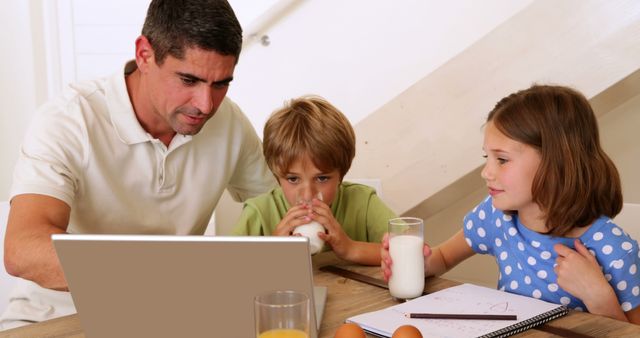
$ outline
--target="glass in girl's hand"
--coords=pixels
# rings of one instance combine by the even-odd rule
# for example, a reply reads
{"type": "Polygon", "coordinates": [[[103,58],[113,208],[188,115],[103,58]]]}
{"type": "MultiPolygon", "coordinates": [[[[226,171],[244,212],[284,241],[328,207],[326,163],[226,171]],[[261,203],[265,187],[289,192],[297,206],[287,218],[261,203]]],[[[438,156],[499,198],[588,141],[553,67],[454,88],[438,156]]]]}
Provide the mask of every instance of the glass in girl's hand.
{"type": "Polygon", "coordinates": [[[389,220],[388,224],[389,240],[389,253],[392,261],[391,266],[391,275],[388,283],[390,294],[394,297],[400,299],[411,299],[422,295],[425,280],[424,273],[424,256],[423,252],[424,238],[423,232],[424,225],[422,219],[411,217],[400,217],[389,220]]]}

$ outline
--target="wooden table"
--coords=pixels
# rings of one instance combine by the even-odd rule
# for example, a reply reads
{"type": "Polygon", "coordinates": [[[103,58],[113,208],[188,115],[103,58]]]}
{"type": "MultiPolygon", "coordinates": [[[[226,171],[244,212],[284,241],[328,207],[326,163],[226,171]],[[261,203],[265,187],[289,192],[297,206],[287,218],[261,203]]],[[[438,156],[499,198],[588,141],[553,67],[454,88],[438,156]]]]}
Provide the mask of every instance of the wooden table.
{"type": "MultiPolygon", "coordinates": [[[[347,269],[381,279],[381,272],[379,267],[368,267],[351,265],[345,262],[340,262],[330,254],[314,256],[314,284],[328,287],[328,295],[319,338],[332,338],[338,327],[343,324],[346,318],[361,313],[381,309],[398,303],[390,297],[388,290],[317,270],[323,265],[341,265],[347,269]]],[[[578,338],[595,337],[640,337],[640,326],[578,311],[570,311],[568,315],[561,317],[535,329],[529,330],[511,337],[574,337],[578,338]]],[[[441,278],[433,277],[427,279],[425,289],[429,293],[460,284],[461,283],[441,278]]]]}
{"type": "MultiPolygon", "coordinates": [[[[371,267],[357,266],[340,261],[330,253],[324,253],[313,257],[315,273],[314,281],[316,285],[328,287],[328,294],[322,322],[318,338],[332,338],[338,327],[343,324],[346,318],[361,313],[381,309],[398,303],[390,297],[388,290],[318,270],[321,266],[330,265],[338,265],[350,270],[378,278],[382,277],[379,267],[371,267]]],[[[571,311],[568,315],[552,321],[547,324],[512,337],[640,337],[640,326],[586,313],[575,311],[571,311]]],[[[77,315],[71,315],[15,329],[0,332],[0,338],[4,337],[27,338],[31,337],[46,338],[85,338],[77,315]]],[[[425,289],[428,292],[434,292],[460,283],[440,278],[428,278],[425,289]]]]}

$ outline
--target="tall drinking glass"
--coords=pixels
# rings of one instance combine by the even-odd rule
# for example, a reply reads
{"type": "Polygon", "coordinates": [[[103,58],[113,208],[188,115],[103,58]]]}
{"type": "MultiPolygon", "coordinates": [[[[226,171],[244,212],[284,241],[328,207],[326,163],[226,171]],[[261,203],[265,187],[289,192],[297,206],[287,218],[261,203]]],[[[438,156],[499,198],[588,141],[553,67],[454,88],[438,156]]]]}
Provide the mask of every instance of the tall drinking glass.
{"type": "MultiPolygon", "coordinates": [[[[313,255],[321,251],[324,245],[324,241],[318,236],[318,232],[325,232],[325,228],[319,223],[315,221],[312,221],[309,223],[298,226],[294,229],[293,234],[304,236],[309,238],[310,252],[313,255]]],[[[312,205],[312,199],[305,199],[299,191],[296,195],[296,203],[299,205],[312,205]]],[[[322,195],[319,191],[314,197],[322,201],[323,199],[322,195]]]]}
{"type": "Polygon", "coordinates": [[[400,217],[389,220],[388,224],[389,240],[389,252],[392,261],[391,268],[391,276],[388,284],[391,296],[400,299],[411,299],[422,295],[425,280],[424,271],[424,257],[423,253],[424,237],[424,225],[422,219],[413,217],[400,217]]]}
{"type": "Polygon", "coordinates": [[[254,299],[254,310],[256,337],[261,338],[309,338],[310,334],[310,304],[309,297],[304,293],[293,291],[275,291],[256,296],[254,299]]]}

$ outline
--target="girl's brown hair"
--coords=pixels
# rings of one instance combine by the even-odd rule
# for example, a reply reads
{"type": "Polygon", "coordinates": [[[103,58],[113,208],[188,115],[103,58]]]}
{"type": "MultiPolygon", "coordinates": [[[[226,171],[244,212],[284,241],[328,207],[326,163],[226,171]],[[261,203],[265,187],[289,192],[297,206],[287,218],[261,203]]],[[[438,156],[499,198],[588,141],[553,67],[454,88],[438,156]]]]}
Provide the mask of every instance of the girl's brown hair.
{"type": "Polygon", "coordinates": [[[559,86],[535,85],[527,89],[511,94],[498,102],[487,118],[487,122],[491,121],[504,134],[512,139],[536,148],[541,155],[541,162],[532,184],[532,196],[546,216],[546,225],[552,235],[561,236],[573,228],[587,226],[603,214],[612,218],[620,212],[623,202],[619,174],[614,164],[601,147],[597,121],[589,102],[582,94],[570,88],[559,86]]]}
{"type": "Polygon", "coordinates": [[[307,154],[318,169],[328,172],[338,169],[342,179],[350,168],[355,152],[355,133],[348,119],[336,108],[323,98],[315,96],[304,96],[290,101],[282,108],[274,112],[264,126],[263,145],[263,152],[268,165],[272,172],[278,177],[283,177],[293,162],[307,154]]]}

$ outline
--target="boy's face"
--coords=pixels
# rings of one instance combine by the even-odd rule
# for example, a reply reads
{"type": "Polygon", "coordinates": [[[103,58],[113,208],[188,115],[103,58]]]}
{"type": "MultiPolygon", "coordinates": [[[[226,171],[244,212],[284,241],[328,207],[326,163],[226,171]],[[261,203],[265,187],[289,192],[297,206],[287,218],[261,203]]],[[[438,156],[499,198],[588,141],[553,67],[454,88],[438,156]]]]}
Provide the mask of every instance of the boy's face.
{"type": "Polygon", "coordinates": [[[323,172],[317,168],[307,154],[293,162],[286,172],[284,176],[278,177],[279,183],[290,206],[296,206],[300,200],[310,200],[315,197],[320,193],[325,204],[331,205],[335,197],[336,192],[341,181],[340,173],[337,168],[329,172],[323,172]]]}

